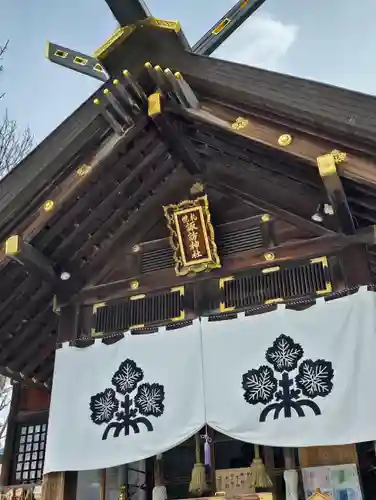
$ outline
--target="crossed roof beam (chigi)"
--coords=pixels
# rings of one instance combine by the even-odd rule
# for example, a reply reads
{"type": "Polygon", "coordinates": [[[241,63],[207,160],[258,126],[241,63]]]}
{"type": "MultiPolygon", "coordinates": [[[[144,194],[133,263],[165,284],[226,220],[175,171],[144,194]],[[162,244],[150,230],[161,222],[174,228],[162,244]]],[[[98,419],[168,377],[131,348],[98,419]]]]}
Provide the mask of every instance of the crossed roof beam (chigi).
{"type": "Polygon", "coordinates": [[[119,24],[119,26],[106,42],[97,49],[92,56],[65,47],[48,41],[46,56],[52,62],[67,68],[105,82],[110,78],[111,71],[106,66],[106,57],[112,52],[137,30],[146,26],[173,31],[176,35],[177,40],[183,49],[197,54],[209,56],[215,50],[263,4],[266,0],[240,0],[202,37],[191,47],[186,38],[178,21],[169,21],[156,18],[152,16],[147,6],[143,0],[105,0],[112,13],[119,24]]]}

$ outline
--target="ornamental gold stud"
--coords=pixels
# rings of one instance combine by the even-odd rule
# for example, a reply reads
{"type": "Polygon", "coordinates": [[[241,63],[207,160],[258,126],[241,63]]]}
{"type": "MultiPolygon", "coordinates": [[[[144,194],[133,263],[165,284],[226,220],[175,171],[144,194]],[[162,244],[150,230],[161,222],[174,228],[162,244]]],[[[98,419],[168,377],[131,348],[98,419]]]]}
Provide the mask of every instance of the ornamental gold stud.
{"type": "Polygon", "coordinates": [[[338,150],[334,150],[330,153],[334,159],[335,163],[338,164],[346,161],[347,157],[347,154],[338,150]]]}
{"type": "Polygon", "coordinates": [[[282,134],[278,139],[278,144],[283,147],[285,147],[291,144],[292,142],[292,136],[289,134],[282,134]]]}
{"type": "Polygon", "coordinates": [[[204,190],[204,186],[201,182],[197,182],[193,184],[190,190],[191,194],[195,194],[202,193],[204,190]]]}
{"type": "Polygon", "coordinates": [[[132,280],[134,281],[131,281],[130,285],[130,289],[135,290],[137,290],[139,287],[139,282],[136,280],[132,280]]]}
{"type": "Polygon", "coordinates": [[[48,200],[43,204],[43,208],[45,212],[51,212],[54,208],[55,204],[53,200],[48,200]]]}
{"type": "Polygon", "coordinates": [[[275,257],[274,253],[270,252],[264,254],[264,257],[266,261],[272,261],[276,258],[275,257]]]}
{"type": "Polygon", "coordinates": [[[267,222],[270,221],[271,218],[269,214],[263,214],[261,217],[261,221],[263,222],[267,222]]]}
{"type": "Polygon", "coordinates": [[[249,121],[245,118],[240,116],[231,124],[231,128],[235,130],[240,130],[244,128],[248,125],[249,121]]]}
{"type": "Polygon", "coordinates": [[[132,251],[133,253],[137,253],[139,252],[141,248],[140,249],[140,245],[137,244],[132,247],[132,251]]]}
{"type": "Polygon", "coordinates": [[[79,177],[83,177],[87,175],[90,171],[92,166],[85,164],[79,167],[76,172],[79,177]]]}

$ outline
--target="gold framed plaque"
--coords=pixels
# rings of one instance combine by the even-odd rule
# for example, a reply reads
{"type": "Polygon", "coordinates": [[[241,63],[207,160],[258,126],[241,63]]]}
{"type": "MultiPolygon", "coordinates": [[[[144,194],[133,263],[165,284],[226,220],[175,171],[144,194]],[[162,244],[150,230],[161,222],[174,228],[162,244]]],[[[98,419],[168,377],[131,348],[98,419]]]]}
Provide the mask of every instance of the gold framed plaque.
{"type": "Polygon", "coordinates": [[[170,235],[170,243],[172,248],[176,274],[179,276],[184,276],[191,272],[202,272],[221,267],[216,245],[214,231],[211,221],[208,199],[205,195],[192,200],[186,200],[179,203],[166,206],[163,207],[170,235]]]}

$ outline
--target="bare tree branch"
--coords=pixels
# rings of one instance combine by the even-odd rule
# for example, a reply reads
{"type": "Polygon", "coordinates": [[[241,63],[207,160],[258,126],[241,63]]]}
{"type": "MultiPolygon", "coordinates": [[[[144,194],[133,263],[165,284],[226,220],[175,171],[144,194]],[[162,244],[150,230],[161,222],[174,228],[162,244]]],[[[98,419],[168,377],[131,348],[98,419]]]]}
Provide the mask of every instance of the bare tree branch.
{"type": "MultiPolygon", "coordinates": [[[[33,144],[33,139],[29,128],[25,129],[24,131],[20,132],[15,121],[10,119],[6,111],[5,114],[0,124],[0,179],[14,168],[24,157],[31,149],[33,144]]],[[[0,45],[0,63],[8,47],[9,40],[4,45],[0,45]]],[[[0,74],[4,67],[0,64],[0,74]]],[[[0,94],[0,100],[4,95],[4,93],[0,94]]]]}
{"type": "Polygon", "coordinates": [[[9,119],[7,112],[6,112],[0,125],[0,179],[14,168],[24,157],[30,150],[33,144],[33,139],[29,127],[20,133],[18,129],[17,124],[14,120],[9,119]]]}
{"type": "Polygon", "coordinates": [[[7,409],[10,403],[12,388],[7,378],[1,375],[0,376],[0,443],[5,437],[7,426],[8,418],[7,409]]]}
{"type": "MultiPolygon", "coordinates": [[[[0,46],[0,61],[2,61],[3,57],[4,54],[7,49],[9,43],[9,39],[4,45],[0,46]]],[[[3,69],[3,66],[4,65],[0,64],[0,73],[3,69]]],[[[4,93],[3,93],[1,94],[0,95],[0,100],[4,95],[4,93]]]]}

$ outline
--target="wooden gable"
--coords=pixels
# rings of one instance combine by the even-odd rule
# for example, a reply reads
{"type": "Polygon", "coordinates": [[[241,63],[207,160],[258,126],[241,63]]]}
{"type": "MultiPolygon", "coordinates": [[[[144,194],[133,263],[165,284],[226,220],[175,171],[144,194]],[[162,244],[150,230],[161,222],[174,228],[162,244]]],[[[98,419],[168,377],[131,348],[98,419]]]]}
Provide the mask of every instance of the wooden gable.
{"type": "Polygon", "coordinates": [[[375,181],[372,157],[375,146],[374,125],[370,116],[375,103],[373,98],[318,84],[186,53],[175,59],[160,52],[161,61],[184,76],[148,66],[139,77],[141,92],[135,108],[124,105],[124,89],[132,90],[130,80],[122,80],[123,88],[108,84],[116,103],[105,97],[102,88],[0,183],[0,236],[10,244],[0,256],[0,364],[2,372],[16,379],[48,386],[52,376],[56,342],[68,339],[58,333],[58,304],[71,308],[70,323],[60,320],[60,330],[75,331],[81,315],[78,304],[93,305],[101,299],[101,286],[110,282],[114,299],[134,294],[133,282],[139,281],[139,293],[150,290],[163,275],[164,285],[173,287],[191,281],[191,276],[178,281],[171,266],[160,269],[155,252],[168,252],[168,235],[161,206],[187,198],[194,182],[202,182],[209,197],[213,221],[219,240],[223,268],[209,274],[218,279],[249,268],[266,266],[268,252],[272,246],[274,263],[335,253],[348,260],[347,248],[355,248],[358,253],[357,272],[343,278],[342,287],[372,282],[365,258],[365,245],[369,246],[369,266],[376,271],[376,257],[371,250],[375,242],[373,226],[376,220],[375,181]],[[334,165],[330,177],[321,175],[316,158],[335,150],[347,153],[346,161],[334,165]],[[335,212],[318,223],[311,219],[317,208],[328,202],[335,212]],[[276,240],[260,229],[265,213],[274,221],[276,240]],[[161,89],[155,100],[157,108],[151,108],[153,101],[146,97],[157,88],[161,89]],[[134,245],[141,245],[142,252],[135,257],[134,245]],[[13,249],[9,237],[19,236],[13,249]],[[93,105],[93,97],[101,103],[93,105]],[[329,112],[329,102],[335,111],[329,112]]]}

